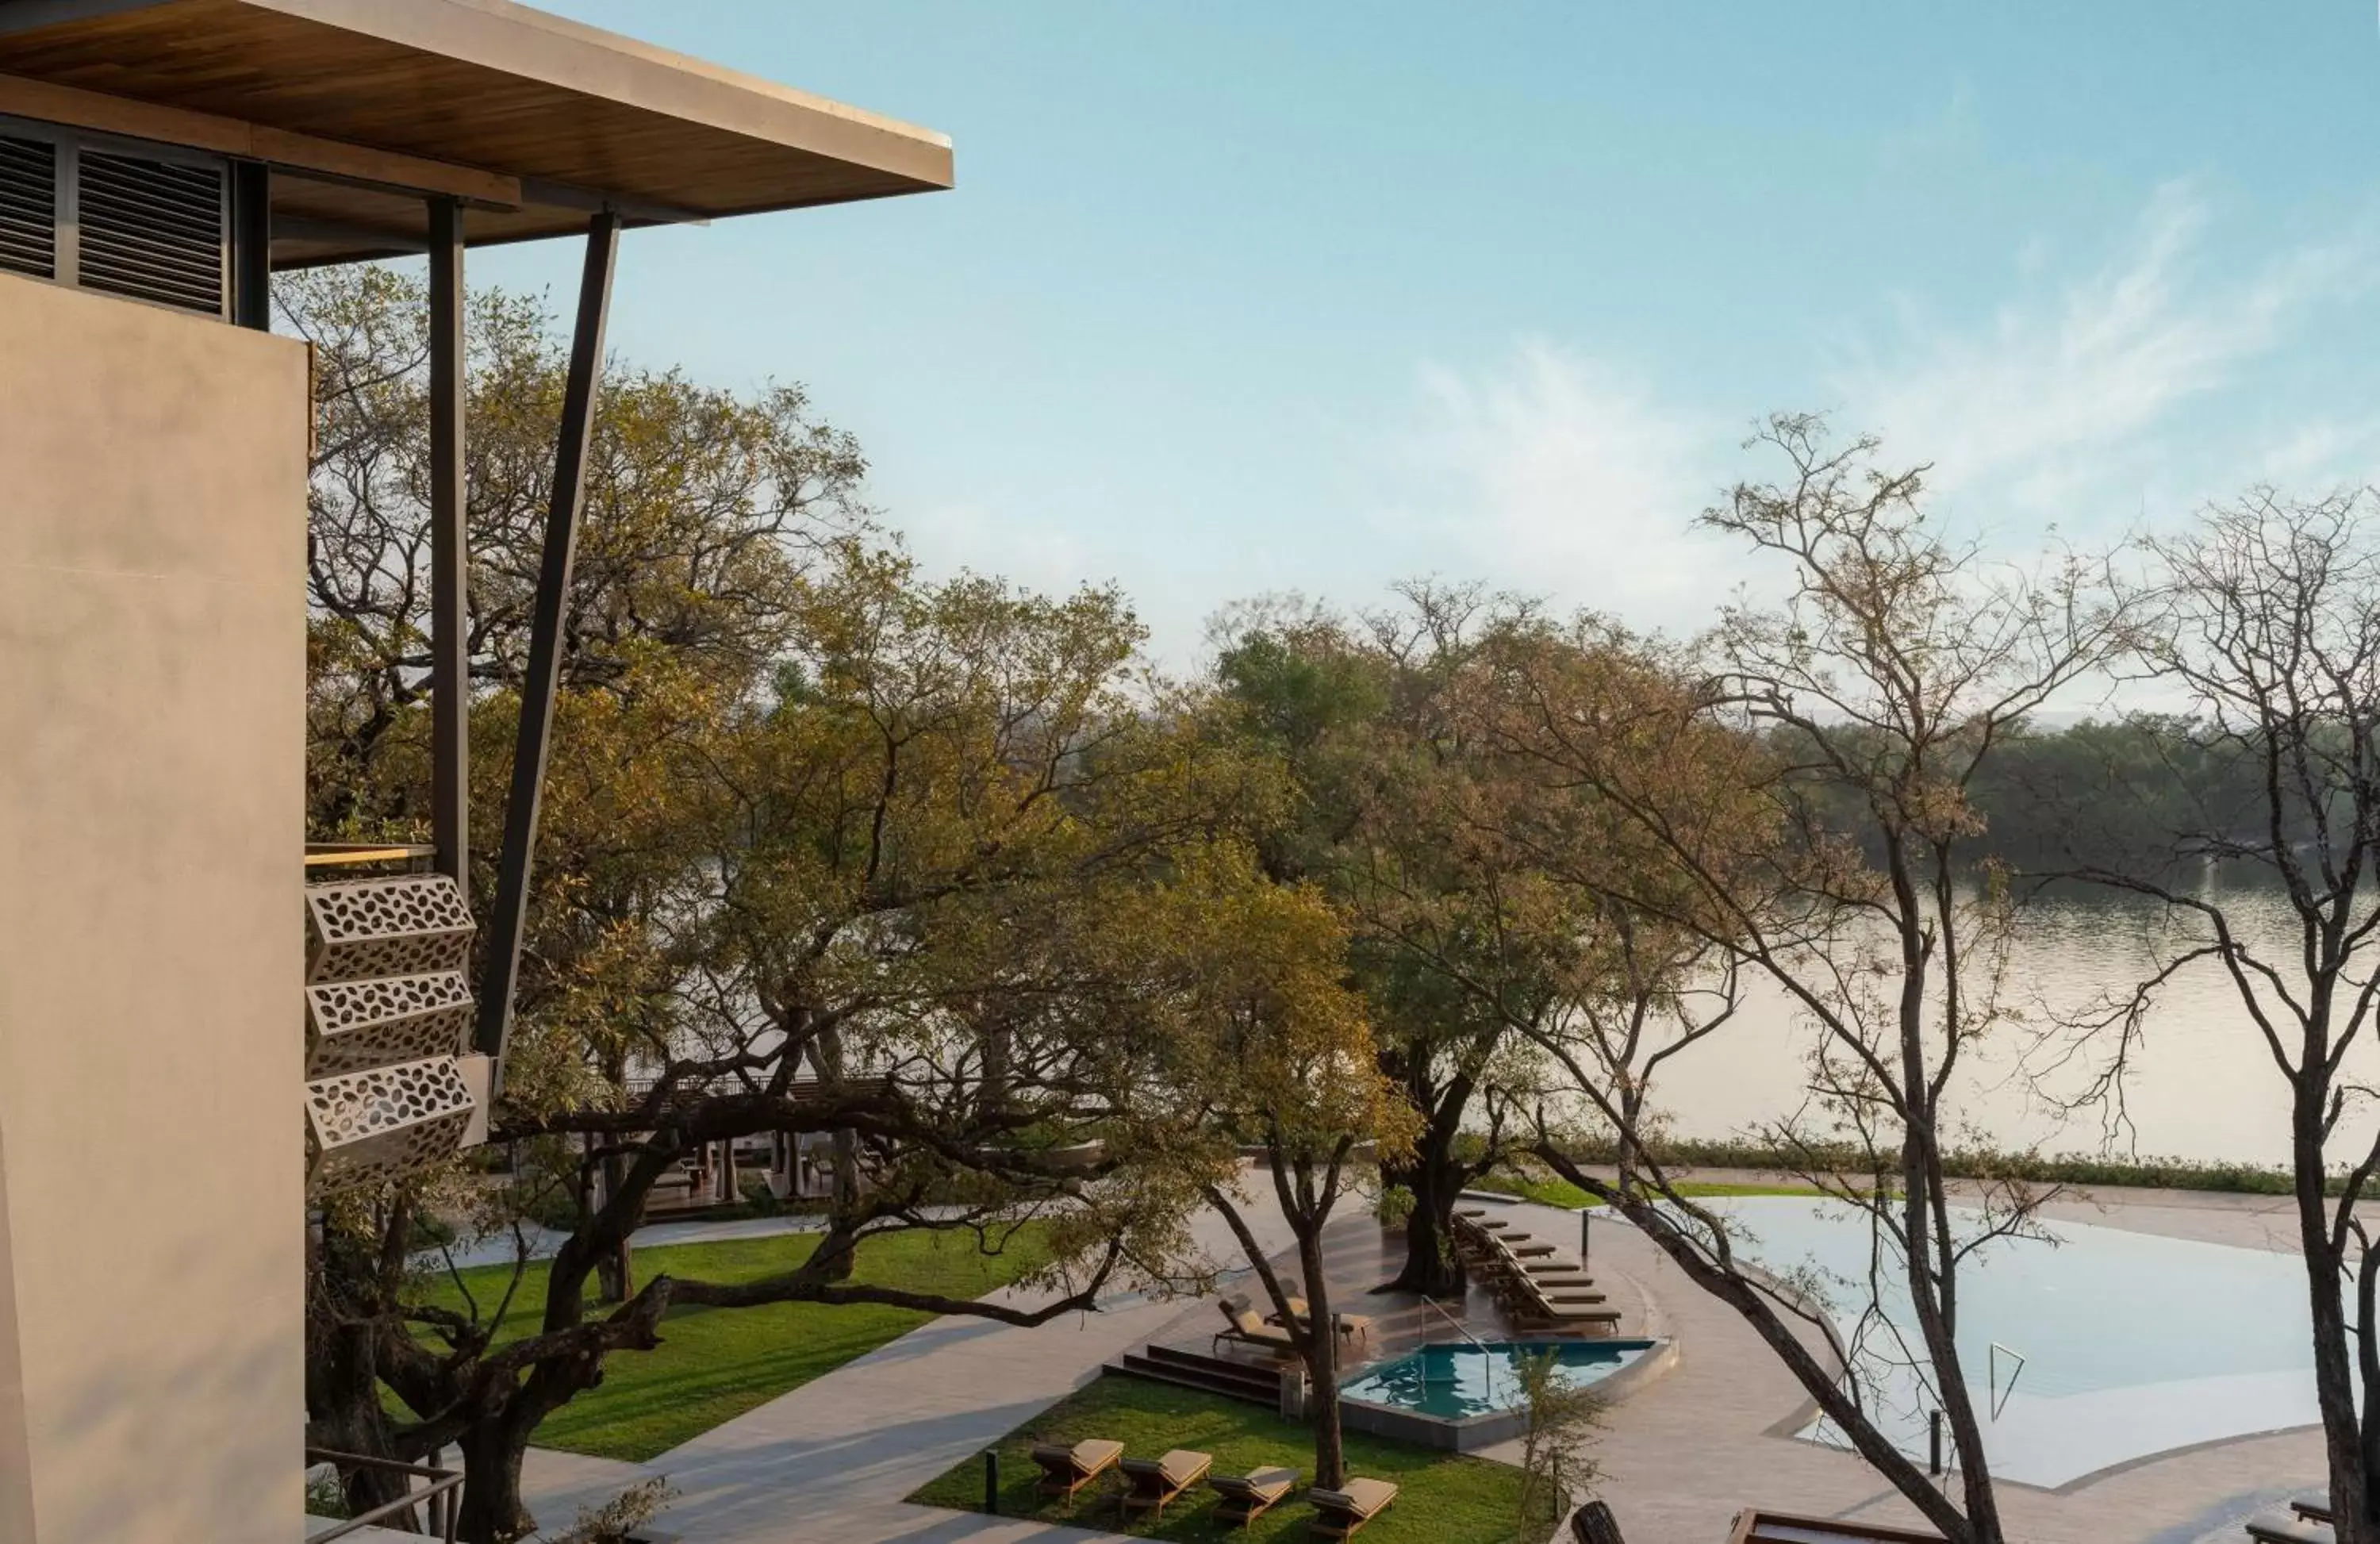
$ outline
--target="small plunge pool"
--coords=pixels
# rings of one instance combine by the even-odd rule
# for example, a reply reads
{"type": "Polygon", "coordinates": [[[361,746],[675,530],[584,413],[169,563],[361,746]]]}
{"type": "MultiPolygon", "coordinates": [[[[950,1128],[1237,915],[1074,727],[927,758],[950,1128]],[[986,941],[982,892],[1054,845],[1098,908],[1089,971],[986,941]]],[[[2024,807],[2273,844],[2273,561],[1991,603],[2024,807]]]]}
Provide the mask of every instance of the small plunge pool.
{"type": "Polygon", "coordinates": [[[1344,1398],[1390,1406],[1444,1420],[1458,1421],[1517,1408],[1524,1403],[1518,1368],[1520,1358],[1552,1352],[1560,1380],[1572,1388],[1596,1383],[1636,1361],[1658,1343],[1650,1340],[1616,1339],[1589,1341],[1493,1342],[1482,1345],[1466,1343],[1431,1344],[1366,1371],[1342,1385],[1344,1398]]]}

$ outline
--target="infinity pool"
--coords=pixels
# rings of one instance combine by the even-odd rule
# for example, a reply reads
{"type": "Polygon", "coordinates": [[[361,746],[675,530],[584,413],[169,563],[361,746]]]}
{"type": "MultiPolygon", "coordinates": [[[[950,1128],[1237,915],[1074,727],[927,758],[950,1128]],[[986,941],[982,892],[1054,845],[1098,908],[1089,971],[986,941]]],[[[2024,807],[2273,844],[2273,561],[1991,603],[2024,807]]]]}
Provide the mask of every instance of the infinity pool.
{"type": "MultiPolygon", "coordinates": [[[[1985,1421],[1985,1442],[1996,1473],[2034,1486],[2059,1487],[2095,1471],[2174,1448],[2316,1422],[2305,1278],[2297,1256],[2155,1235],[2087,1223],[2047,1222],[2048,1239],[2001,1239],[1985,1246],[1961,1269],[1960,1357],[1985,1421]]],[[[1869,1408],[1896,1444],[1913,1455],[1925,1452],[1933,1379],[1911,1324],[1897,1261],[1885,1259],[1884,1316],[1864,1318],[1872,1242],[1866,1219],[1841,1206],[1788,1197],[1704,1202],[1730,1219],[1739,1252],[1816,1292],[1852,1354],[1869,1408]]],[[[1800,1435],[1837,1445],[1841,1439],[1822,1420],[1800,1435]]]]}
{"type": "Polygon", "coordinates": [[[1593,1342],[1503,1342],[1427,1345],[1407,1356],[1369,1369],[1342,1387],[1344,1397],[1395,1406],[1446,1419],[1462,1419],[1515,1407],[1522,1403],[1517,1365],[1521,1357],[1554,1352],[1560,1381],[1573,1387],[1594,1384],[1633,1362],[1657,1343],[1647,1340],[1609,1340],[1593,1342]]]}

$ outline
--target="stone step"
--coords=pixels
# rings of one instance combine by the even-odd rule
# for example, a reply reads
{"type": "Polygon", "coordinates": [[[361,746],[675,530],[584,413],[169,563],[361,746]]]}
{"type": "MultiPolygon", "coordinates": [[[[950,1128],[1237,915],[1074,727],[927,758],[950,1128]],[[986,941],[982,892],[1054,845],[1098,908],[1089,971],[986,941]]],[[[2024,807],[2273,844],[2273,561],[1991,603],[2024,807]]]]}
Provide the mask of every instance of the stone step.
{"type": "Polygon", "coordinates": [[[1219,1377],[1195,1367],[1177,1363],[1155,1361],[1139,1354],[1126,1353],[1118,1363],[1106,1364],[1102,1370],[1109,1375],[1127,1376],[1228,1397],[1270,1408],[1278,1408],[1279,1392],[1277,1380],[1269,1391],[1261,1392],[1237,1379],[1219,1377]]]}
{"type": "Polygon", "coordinates": [[[1188,1349],[1152,1343],[1146,1347],[1143,1355],[1149,1361],[1172,1368],[1184,1368],[1215,1379],[1239,1381],[1269,1401],[1278,1395],[1280,1369],[1188,1349]]]}

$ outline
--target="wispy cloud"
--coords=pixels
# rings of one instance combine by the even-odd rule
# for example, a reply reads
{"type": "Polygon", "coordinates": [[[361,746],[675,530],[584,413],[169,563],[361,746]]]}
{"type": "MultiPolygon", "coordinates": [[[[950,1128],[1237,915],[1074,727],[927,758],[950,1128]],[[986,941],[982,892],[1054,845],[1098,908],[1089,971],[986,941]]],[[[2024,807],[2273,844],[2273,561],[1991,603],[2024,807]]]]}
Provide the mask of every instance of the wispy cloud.
{"type": "Polygon", "coordinates": [[[1532,340],[1494,363],[1467,369],[1435,363],[1420,371],[1420,409],[1393,468],[1401,492],[1383,518],[1384,532],[1425,566],[1452,573],[1488,575],[1497,582],[1563,603],[1597,606],[1641,626],[1691,627],[1706,618],[1708,599],[1733,570],[1727,545],[1692,529],[1693,516],[1713,499],[1721,477],[1710,425],[1661,405],[1646,388],[1584,353],[1532,340]]]}
{"type": "Polygon", "coordinates": [[[2278,348],[2302,328],[2321,305],[2362,286],[2373,246],[2362,238],[2303,248],[2272,257],[2244,279],[2227,282],[2210,273],[2204,248],[2213,212],[2200,188],[2184,180],[2158,189],[2118,260],[2064,285],[2033,285],[1979,326],[1946,324],[1904,302],[1897,334],[1882,345],[1857,339],[1825,379],[1849,422],[1883,433],[1897,450],[1936,463],[1937,489],[1990,491],[2026,514],[2052,514],[2136,474],[2139,459],[2192,402],[2236,383],[2243,370],[2278,348]]]}

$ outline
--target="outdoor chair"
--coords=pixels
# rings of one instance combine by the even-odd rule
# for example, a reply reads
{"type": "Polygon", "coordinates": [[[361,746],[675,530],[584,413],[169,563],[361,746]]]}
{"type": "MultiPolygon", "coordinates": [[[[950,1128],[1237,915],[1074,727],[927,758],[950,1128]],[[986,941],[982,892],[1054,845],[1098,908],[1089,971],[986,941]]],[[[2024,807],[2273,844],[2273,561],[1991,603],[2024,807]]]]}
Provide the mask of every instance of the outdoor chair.
{"type": "Polygon", "coordinates": [[[1161,1519],[1163,1508],[1208,1476],[1213,1458],[1207,1453],[1186,1450],[1172,1450],[1158,1459],[1124,1458],[1121,1466],[1129,1487],[1120,1497],[1120,1510],[1124,1514],[1148,1511],[1161,1519]]]}
{"type": "Polygon", "coordinates": [[[2329,1523],[2313,1520],[2295,1511],[2262,1514],[2250,1520],[2246,1526],[2247,1537],[2260,1544],[2335,1544],[2335,1531],[2329,1523]]]}
{"type": "Polygon", "coordinates": [[[1299,1472],[1288,1467],[1266,1466],[1240,1475],[1209,1475],[1207,1485],[1222,1498],[1217,1508],[1218,1520],[1247,1528],[1254,1519],[1288,1496],[1295,1487],[1299,1472]]]}
{"type": "Polygon", "coordinates": [[[1038,1483],[1039,1493],[1045,1496],[1061,1496],[1071,1501],[1078,1491],[1118,1465],[1124,1450],[1122,1442],[1106,1440],[1087,1440],[1069,1446],[1052,1443],[1035,1444],[1030,1454],[1043,1473],[1038,1483]]]}
{"type": "Polygon", "coordinates": [[[1308,1500],[1318,1509],[1309,1531],[1318,1537],[1342,1538],[1352,1536],[1388,1507],[1400,1492],[1395,1483],[1367,1478],[1356,1478],[1346,1481],[1342,1489],[1331,1491],[1318,1488],[1308,1490],[1308,1500]]]}
{"type": "Polygon", "coordinates": [[[1600,1501],[1591,1501],[1581,1507],[1573,1515],[1570,1524],[1570,1532],[1576,1544],[1625,1544],[1609,1505],[1600,1501]]]}
{"type": "Polygon", "coordinates": [[[1618,1310],[1599,1306],[1577,1304],[1555,1300],[1532,1285],[1523,1295],[1518,1313],[1523,1319],[1567,1327],[1593,1326],[1607,1329],[1616,1327],[1622,1317],[1618,1310]]]}
{"type": "MultiPolygon", "coordinates": [[[[1374,1321],[1369,1316],[1334,1311],[1332,1318],[1335,1330],[1341,1339],[1351,1343],[1359,1338],[1367,1338],[1374,1321]]],[[[1302,1329],[1310,1325],[1312,1316],[1309,1302],[1302,1296],[1293,1295],[1288,1298],[1289,1314],[1302,1329]]],[[[1279,1313],[1265,1315],[1264,1323],[1277,1327],[1283,1327],[1283,1319],[1279,1313]]]]}
{"type": "Polygon", "coordinates": [[[1223,1298],[1218,1305],[1227,1321],[1227,1327],[1214,1335],[1209,1353],[1216,1351],[1226,1342],[1248,1345],[1284,1355],[1294,1352],[1293,1339],[1286,1329],[1266,1324],[1244,1295],[1223,1298]]]}

